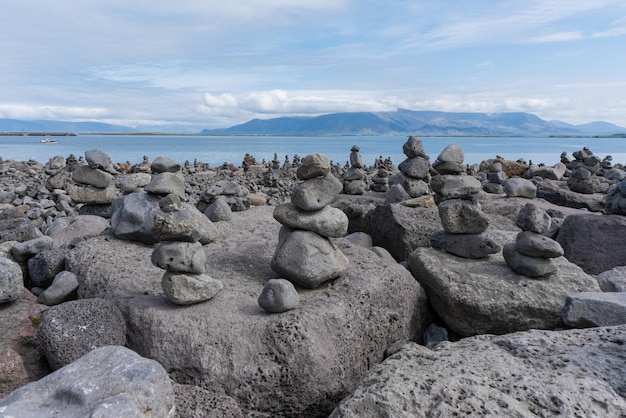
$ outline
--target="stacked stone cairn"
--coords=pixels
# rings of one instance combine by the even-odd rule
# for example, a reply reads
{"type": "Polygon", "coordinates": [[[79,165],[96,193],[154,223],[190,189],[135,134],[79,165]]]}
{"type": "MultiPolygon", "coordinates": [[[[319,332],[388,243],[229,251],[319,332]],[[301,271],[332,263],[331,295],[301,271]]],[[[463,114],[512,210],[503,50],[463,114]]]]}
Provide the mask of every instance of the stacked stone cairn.
{"type": "Polygon", "coordinates": [[[403,146],[403,152],[407,158],[399,164],[398,168],[400,172],[392,176],[389,181],[390,193],[398,197],[392,200],[400,201],[415,198],[425,195],[430,194],[430,189],[429,184],[431,176],[430,171],[431,167],[429,157],[425,152],[421,140],[411,135],[403,146]],[[405,199],[400,198],[404,195],[405,199]]]}
{"type": "Polygon", "coordinates": [[[387,192],[389,189],[389,173],[384,167],[380,167],[377,171],[371,178],[370,189],[375,192],[387,192]]]}
{"type": "Polygon", "coordinates": [[[570,176],[567,181],[567,185],[571,191],[583,194],[592,194],[603,190],[597,174],[601,168],[601,161],[599,157],[594,155],[592,151],[587,146],[582,149],[573,153],[575,159],[570,163],[568,167],[571,171],[570,176]]]}
{"type": "Polygon", "coordinates": [[[359,153],[359,147],[355,145],[351,148],[350,159],[350,168],[344,172],[342,176],[343,182],[343,193],[350,195],[362,195],[365,191],[367,187],[366,178],[366,174],[363,168],[362,156],[359,153]]]}
{"type": "Polygon", "coordinates": [[[606,203],[606,207],[607,213],[611,214],[620,215],[626,215],[626,179],[622,179],[619,183],[612,185],[609,189],[605,198],[606,203]]]}
{"type": "Polygon", "coordinates": [[[85,152],[85,157],[87,164],[77,164],[72,171],[71,176],[74,184],[68,186],[70,197],[74,203],[83,204],[78,212],[81,214],[88,214],[101,216],[106,218],[110,217],[110,206],[117,195],[117,190],[112,173],[116,173],[109,156],[104,152],[97,150],[89,150],[85,152]]]}
{"type": "Polygon", "coordinates": [[[494,159],[487,167],[486,180],[483,184],[483,190],[488,193],[499,194],[504,193],[503,185],[508,178],[507,174],[503,170],[502,162],[498,159],[494,159]]]}
{"type": "Polygon", "coordinates": [[[518,234],[515,243],[506,244],[503,249],[503,256],[509,268],[519,274],[533,278],[537,278],[547,276],[557,271],[557,266],[552,259],[561,256],[565,253],[559,243],[545,235],[550,229],[552,220],[548,214],[532,203],[528,203],[519,211],[516,223],[523,231],[518,234]]]}
{"type": "Polygon", "coordinates": [[[173,302],[180,305],[188,305],[208,300],[217,294],[223,287],[223,283],[205,274],[206,255],[201,244],[215,238],[202,233],[191,212],[197,212],[195,208],[182,202],[186,199],[184,179],[181,172],[180,163],[165,157],[157,157],[152,164],[153,179],[145,188],[145,192],[155,195],[160,196],[159,207],[162,213],[155,215],[155,229],[161,242],[156,245],[151,257],[152,264],[166,270],[162,278],[162,288],[166,296],[173,302]]]}
{"type": "Polygon", "coordinates": [[[295,284],[308,288],[315,288],[327,281],[340,277],[346,273],[348,266],[348,259],[330,238],[342,237],[347,233],[348,217],[340,210],[329,205],[343,189],[341,181],[331,173],[331,163],[324,154],[315,153],[304,157],[296,172],[297,178],[303,181],[292,188],[291,201],[277,206],[273,213],[274,218],[282,225],[279,235],[279,241],[271,262],[272,270],[295,284]]]}
{"type": "Polygon", "coordinates": [[[466,174],[463,164],[464,153],[460,145],[452,144],[445,148],[437,159],[437,163],[432,166],[436,167],[444,173],[433,176],[431,182],[443,229],[432,233],[430,240],[433,248],[464,258],[478,259],[483,258],[500,251],[501,247],[490,238],[485,232],[489,225],[489,218],[482,210],[476,196],[482,189],[481,181],[474,177],[466,174]]]}

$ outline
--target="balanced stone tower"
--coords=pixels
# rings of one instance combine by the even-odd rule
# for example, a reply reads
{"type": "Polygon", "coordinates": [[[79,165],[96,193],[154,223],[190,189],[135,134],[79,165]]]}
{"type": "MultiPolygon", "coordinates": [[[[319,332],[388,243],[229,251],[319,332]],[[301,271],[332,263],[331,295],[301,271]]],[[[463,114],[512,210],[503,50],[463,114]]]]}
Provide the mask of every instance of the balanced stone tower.
{"type": "Polygon", "coordinates": [[[72,171],[72,179],[75,183],[69,187],[69,194],[73,202],[83,204],[79,212],[81,214],[92,214],[102,216],[106,218],[110,217],[110,206],[117,195],[117,191],[112,173],[115,173],[109,156],[104,152],[97,150],[89,150],[85,152],[85,157],[87,164],[77,164],[72,171]]]}
{"type": "Polygon", "coordinates": [[[361,156],[359,153],[359,147],[355,145],[351,148],[350,161],[350,167],[342,176],[344,184],[343,187],[343,193],[351,195],[360,195],[364,193],[367,186],[366,180],[366,174],[363,168],[363,164],[361,156]]]}
{"type": "Polygon", "coordinates": [[[476,259],[483,258],[500,251],[501,247],[485,234],[489,224],[489,219],[474,196],[483,189],[480,180],[472,176],[467,175],[463,166],[464,152],[459,145],[453,144],[448,146],[442,151],[433,167],[441,174],[433,176],[431,182],[443,229],[431,234],[431,244],[433,248],[461,257],[476,259]]]}
{"type": "Polygon", "coordinates": [[[303,181],[292,188],[291,203],[284,203],[276,207],[273,213],[274,218],[282,224],[279,235],[279,241],[271,262],[271,267],[275,272],[294,283],[307,288],[314,288],[326,281],[340,277],[348,270],[348,260],[338,247],[329,238],[344,236],[348,231],[348,218],[342,211],[329,205],[342,190],[343,186],[340,180],[331,173],[331,165],[329,160],[324,154],[314,153],[305,157],[296,172],[297,178],[303,181]]]}
{"type": "Polygon", "coordinates": [[[551,227],[551,217],[545,212],[532,203],[528,203],[519,211],[516,223],[523,231],[518,234],[515,243],[506,244],[503,249],[503,256],[508,266],[517,273],[530,277],[540,277],[549,275],[556,272],[557,266],[552,259],[563,255],[564,251],[558,242],[544,235],[551,227]]]}
{"type": "Polygon", "coordinates": [[[390,188],[401,186],[409,197],[407,198],[414,198],[430,194],[429,181],[430,183],[430,164],[429,157],[425,152],[421,140],[411,135],[403,146],[403,152],[407,158],[398,166],[400,172],[392,176],[389,181],[390,188]]]}

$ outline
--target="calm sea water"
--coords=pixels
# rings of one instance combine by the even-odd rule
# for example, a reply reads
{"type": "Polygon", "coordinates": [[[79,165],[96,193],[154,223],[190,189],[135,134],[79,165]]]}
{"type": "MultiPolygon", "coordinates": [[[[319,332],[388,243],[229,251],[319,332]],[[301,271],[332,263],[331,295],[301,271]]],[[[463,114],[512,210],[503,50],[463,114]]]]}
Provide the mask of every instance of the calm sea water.
{"type": "MultiPolygon", "coordinates": [[[[195,136],[81,135],[73,137],[56,137],[57,143],[41,144],[42,137],[0,136],[0,156],[6,160],[25,161],[31,159],[44,163],[57,154],[66,157],[72,154],[82,156],[86,150],[98,149],[108,153],[114,163],[126,162],[139,163],[146,155],[151,161],[158,156],[166,156],[180,162],[199,160],[214,166],[227,162],[240,165],[246,153],[250,153],[259,161],[273,159],[275,152],[281,162],[288,156],[291,161],[295,153],[302,157],[318,151],[325,154],[335,162],[343,163],[348,162],[351,146],[358,145],[364,164],[372,165],[378,156],[390,157],[396,165],[405,158],[401,148],[408,136],[340,136],[318,137],[258,136],[195,136]]],[[[478,137],[421,137],[426,152],[433,161],[448,144],[459,144],[465,152],[465,162],[471,164],[500,155],[505,159],[514,160],[522,159],[536,163],[556,164],[564,150],[570,155],[586,146],[601,158],[611,154],[614,163],[626,164],[626,138],[542,138],[478,137]]]]}

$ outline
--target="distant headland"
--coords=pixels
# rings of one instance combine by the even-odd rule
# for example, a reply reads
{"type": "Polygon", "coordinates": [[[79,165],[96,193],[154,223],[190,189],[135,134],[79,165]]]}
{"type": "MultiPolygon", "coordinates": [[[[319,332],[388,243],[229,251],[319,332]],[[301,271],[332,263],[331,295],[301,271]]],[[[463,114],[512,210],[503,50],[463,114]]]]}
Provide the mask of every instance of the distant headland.
{"type": "Polygon", "coordinates": [[[23,131],[17,132],[1,131],[0,136],[76,136],[76,134],[72,132],[27,132],[23,131]]]}

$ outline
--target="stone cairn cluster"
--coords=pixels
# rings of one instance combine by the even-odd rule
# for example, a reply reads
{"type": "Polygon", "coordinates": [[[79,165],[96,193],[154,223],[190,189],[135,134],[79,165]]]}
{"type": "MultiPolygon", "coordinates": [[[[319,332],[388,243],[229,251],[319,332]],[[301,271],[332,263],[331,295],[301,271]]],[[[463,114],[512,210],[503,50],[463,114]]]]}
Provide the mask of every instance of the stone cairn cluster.
{"type": "Polygon", "coordinates": [[[355,144],[351,149],[349,161],[350,161],[350,168],[344,172],[342,176],[343,182],[343,193],[350,195],[362,195],[365,191],[367,187],[366,177],[366,173],[363,168],[362,156],[359,153],[359,147],[355,144]]]}
{"type": "Polygon", "coordinates": [[[508,177],[506,173],[503,170],[502,162],[498,159],[494,159],[487,167],[486,180],[483,184],[483,190],[488,193],[500,194],[504,193],[503,184],[507,181],[508,177]]]}
{"type": "Polygon", "coordinates": [[[379,167],[376,172],[371,178],[370,190],[376,192],[380,192],[384,193],[388,192],[389,188],[389,172],[383,167],[379,167]]]}
{"type": "Polygon", "coordinates": [[[616,184],[611,186],[607,192],[606,201],[606,208],[608,213],[613,214],[622,215],[626,215],[626,179],[624,179],[616,184]]]}
{"type": "Polygon", "coordinates": [[[517,273],[530,277],[541,277],[549,275],[557,271],[557,266],[553,259],[562,256],[564,252],[560,244],[544,234],[550,230],[551,224],[551,217],[545,212],[532,203],[527,203],[520,211],[515,222],[523,231],[518,234],[515,243],[506,244],[503,249],[503,256],[508,266],[517,273]]]}
{"type": "Polygon", "coordinates": [[[446,147],[437,158],[433,166],[439,174],[432,177],[431,186],[435,194],[434,198],[437,205],[443,229],[432,233],[430,240],[433,248],[461,257],[476,259],[483,258],[500,251],[501,247],[485,234],[489,224],[489,219],[480,206],[479,202],[475,199],[475,195],[481,191],[482,187],[481,181],[472,176],[466,174],[464,164],[464,152],[459,145],[453,144],[446,147]]]}
{"type": "Polygon", "coordinates": [[[398,165],[399,172],[389,179],[389,190],[386,203],[394,203],[430,194],[429,182],[431,177],[429,156],[425,152],[421,140],[411,135],[403,146],[403,152],[407,158],[398,165]]]}
{"type": "Polygon", "coordinates": [[[177,304],[188,305],[211,299],[223,288],[223,283],[205,274],[206,257],[202,245],[215,239],[214,230],[207,234],[206,221],[201,226],[197,219],[199,211],[182,201],[186,199],[184,180],[179,162],[164,157],[157,157],[152,164],[151,169],[154,174],[151,181],[144,189],[147,193],[160,197],[158,203],[161,213],[157,213],[154,220],[154,228],[160,242],[152,252],[151,260],[154,265],[166,270],[162,278],[162,288],[168,299],[177,304]]]}
{"type": "Polygon", "coordinates": [[[597,175],[602,166],[602,162],[600,158],[594,154],[588,147],[584,148],[573,153],[574,160],[570,162],[567,166],[571,171],[570,175],[567,181],[567,185],[569,189],[575,192],[585,194],[592,194],[601,190],[600,181],[597,175]]]}
{"type": "Polygon", "coordinates": [[[71,173],[71,177],[74,182],[68,189],[70,197],[73,202],[83,204],[80,211],[81,214],[90,214],[102,216],[106,218],[110,211],[110,205],[117,196],[117,189],[115,185],[113,174],[116,173],[109,156],[104,152],[97,150],[89,150],[85,152],[85,159],[88,164],[76,164],[71,173]]]}
{"type": "Polygon", "coordinates": [[[298,179],[303,181],[292,188],[291,201],[277,206],[273,213],[274,218],[282,225],[279,235],[279,241],[271,262],[271,268],[281,276],[298,285],[308,288],[314,288],[327,281],[344,275],[348,267],[348,259],[330,238],[343,236],[347,233],[348,219],[342,210],[328,206],[343,189],[342,183],[331,171],[331,163],[325,155],[316,153],[304,157],[296,173],[298,179]]]}

